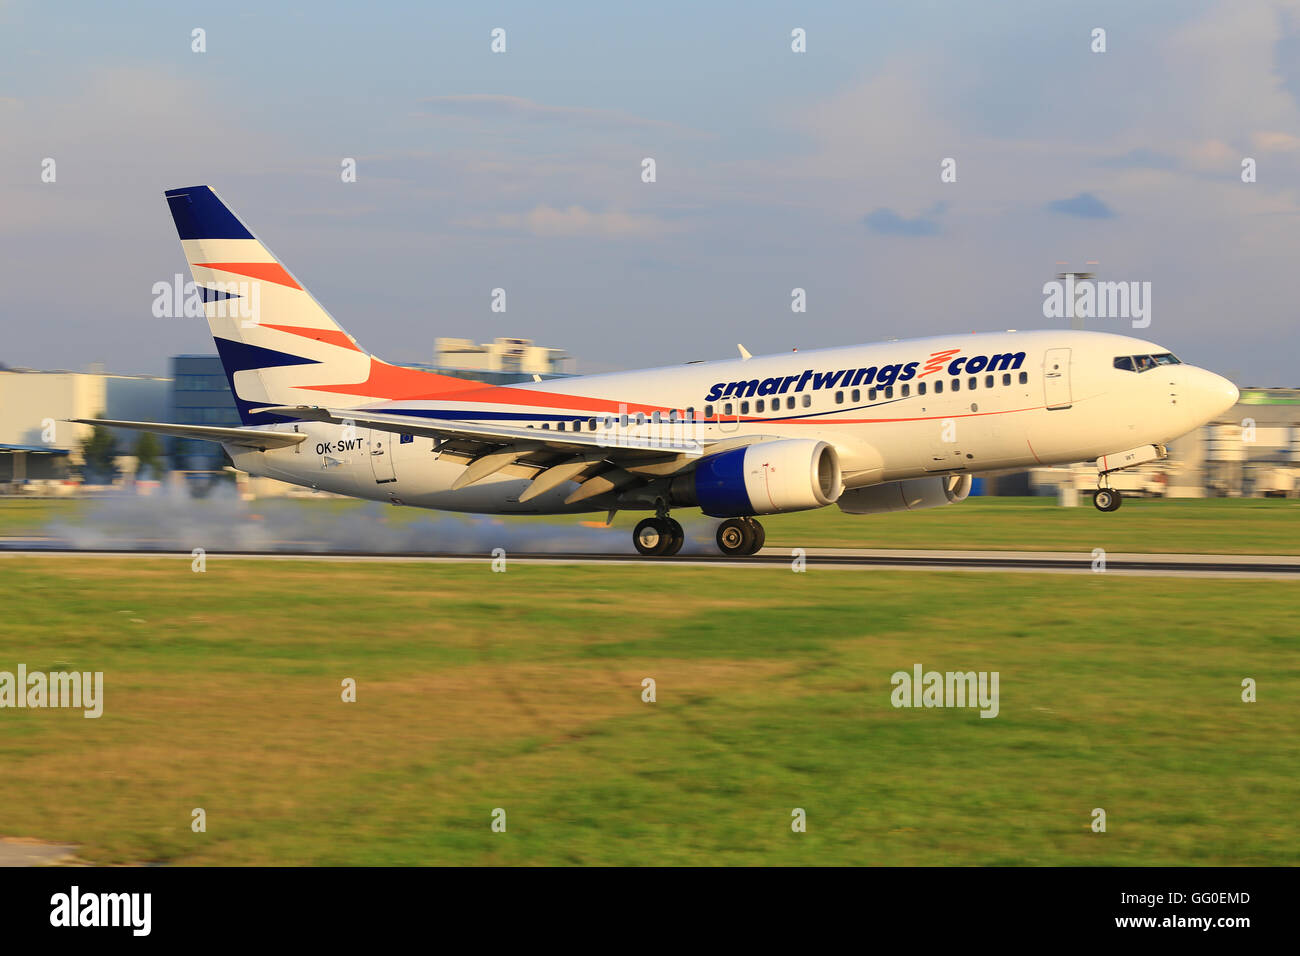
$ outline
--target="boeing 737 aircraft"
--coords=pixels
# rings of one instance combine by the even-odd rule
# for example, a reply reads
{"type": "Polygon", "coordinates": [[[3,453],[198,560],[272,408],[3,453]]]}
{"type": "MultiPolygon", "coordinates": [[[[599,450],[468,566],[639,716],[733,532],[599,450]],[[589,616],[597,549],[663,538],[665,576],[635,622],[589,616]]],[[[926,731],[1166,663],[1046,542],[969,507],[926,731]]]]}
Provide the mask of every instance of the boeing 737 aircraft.
{"type": "Polygon", "coordinates": [[[963,501],[975,475],[1097,459],[1096,508],[1114,512],[1122,501],[1106,477],[1116,470],[1165,457],[1165,444],[1229,409],[1239,396],[1231,381],[1184,363],[1158,344],[1112,333],[1043,331],[956,335],[762,356],[644,370],[494,386],[385,362],[363,349],[206,185],[169,190],[165,194],[244,427],[78,419],[87,422],[220,442],[240,470],[328,492],[424,508],[491,514],[559,514],[627,510],[651,512],[634,528],[634,547],[644,555],[673,555],[684,544],[683,530],[669,509],[694,508],[721,520],[716,543],[725,555],[753,554],[765,541],[757,516],[837,505],[850,515],[919,509],[963,501]]]}

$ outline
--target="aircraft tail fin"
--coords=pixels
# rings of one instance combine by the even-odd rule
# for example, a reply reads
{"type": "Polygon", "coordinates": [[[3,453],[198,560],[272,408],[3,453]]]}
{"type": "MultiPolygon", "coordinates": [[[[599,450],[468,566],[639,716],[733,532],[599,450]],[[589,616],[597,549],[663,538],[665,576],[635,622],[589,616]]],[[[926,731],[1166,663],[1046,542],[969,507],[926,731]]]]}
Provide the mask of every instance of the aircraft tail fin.
{"type": "Polygon", "coordinates": [[[385,363],[364,350],[207,185],[166,190],[166,199],[240,414],[245,425],[284,420],[279,416],[251,411],[260,406],[306,405],[358,404],[424,396],[465,386],[463,380],[385,363]]]}

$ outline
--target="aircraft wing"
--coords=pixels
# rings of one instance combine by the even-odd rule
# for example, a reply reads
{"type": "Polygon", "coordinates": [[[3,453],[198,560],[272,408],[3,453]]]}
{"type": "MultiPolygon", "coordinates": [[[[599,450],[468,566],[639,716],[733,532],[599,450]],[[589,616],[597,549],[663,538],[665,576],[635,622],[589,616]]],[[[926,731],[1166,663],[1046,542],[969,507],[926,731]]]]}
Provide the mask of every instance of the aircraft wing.
{"type": "Polygon", "coordinates": [[[502,471],[531,478],[531,483],[517,499],[523,503],[568,481],[580,484],[564,501],[568,505],[606,493],[625,490],[652,479],[688,472],[700,458],[732,448],[767,440],[766,436],[745,436],[705,442],[671,436],[673,424],[663,425],[666,437],[629,436],[624,429],[583,432],[494,425],[454,420],[414,420],[410,417],[364,409],[337,409],[314,406],[275,406],[254,410],[289,417],[434,438],[436,450],[464,461],[467,467],[451,488],[461,489],[502,471]]]}
{"type": "MultiPolygon", "coordinates": [[[[699,457],[705,446],[695,440],[658,437],[650,438],[629,436],[624,431],[606,432],[563,432],[533,428],[490,425],[453,420],[417,420],[410,416],[375,412],[365,409],[333,409],[314,406],[275,406],[254,409],[255,412],[339,424],[349,424],[403,434],[412,434],[442,440],[461,439],[492,444],[527,442],[530,446],[553,448],[557,450],[625,452],[629,458],[665,455],[699,457]]],[[[673,426],[663,425],[668,432],[673,426]]]]}
{"type": "Polygon", "coordinates": [[[303,434],[238,427],[218,427],[101,419],[68,419],[67,421],[92,425],[99,425],[153,432],[174,437],[204,440],[263,450],[292,446],[304,441],[307,436],[303,434]]]}

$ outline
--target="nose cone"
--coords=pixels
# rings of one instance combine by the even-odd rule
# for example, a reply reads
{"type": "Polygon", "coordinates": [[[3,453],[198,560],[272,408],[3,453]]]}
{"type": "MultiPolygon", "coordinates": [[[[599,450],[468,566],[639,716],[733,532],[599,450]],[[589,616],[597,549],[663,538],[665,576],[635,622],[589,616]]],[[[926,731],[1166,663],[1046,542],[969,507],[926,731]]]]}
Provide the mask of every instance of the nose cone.
{"type": "Polygon", "coordinates": [[[1215,393],[1221,404],[1216,414],[1224,412],[1233,407],[1238,401],[1240,397],[1240,392],[1237,386],[1225,378],[1215,375],[1215,393]]]}
{"type": "Polygon", "coordinates": [[[1239,389],[1228,379],[1204,369],[1188,367],[1187,393],[1188,403],[1206,420],[1216,418],[1233,407],[1240,397],[1239,389]]]}

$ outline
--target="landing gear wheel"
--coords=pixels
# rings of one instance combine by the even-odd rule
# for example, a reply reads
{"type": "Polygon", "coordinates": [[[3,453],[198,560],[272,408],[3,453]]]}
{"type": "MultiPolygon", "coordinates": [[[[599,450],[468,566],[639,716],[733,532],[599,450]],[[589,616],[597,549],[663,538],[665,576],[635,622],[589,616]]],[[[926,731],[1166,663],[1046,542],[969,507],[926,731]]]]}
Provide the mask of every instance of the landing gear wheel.
{"type": "Polygon", "coordinates": [[[749,551],[747,553],[752,555],[758,552],[763,546],[765,542],[765,530],[761,523],[753,518],[748,518],[747,520],[753,532],[754,540],[749,551]]]}
{"type": "Polygon", "coordinates": [[[1100,488],[1093,495],[1094,505],[1099,511],[1106,512],[1112,512],[1117,510],[1120,506],[1122,502],[1122,497],[1119,492],[1109,488],[1100,488]]]}
{"type": "Polygon", "coordinates": [[[682,527],[676,520],[669,518],[660,519],[668,527],[670,540],[668,545],[661,553],[662,556],[672,556],[678,553],[684,544],[685,535],[682,527]]]}
{"type": "Polygon", "coordinates": [[[719,549],[725,556],[738,556],[747,555],[753,552],[756,533],[752,523],[746,520],[735,518],[724,520],[719,526],[716,535],[716,542],[719,549]]]}
{"type": "MultiPolygon", "coordinates": [[[[645,556],[659,556],[668,553],[675,540],[668,520],[655,517],[644,519],[637,524],[633,533],[634,545],[639,553],[645,556]]],[[[671,522],[674,526],[677,522],[671,522]]]]}

